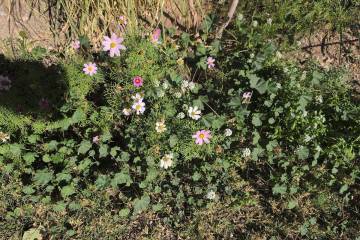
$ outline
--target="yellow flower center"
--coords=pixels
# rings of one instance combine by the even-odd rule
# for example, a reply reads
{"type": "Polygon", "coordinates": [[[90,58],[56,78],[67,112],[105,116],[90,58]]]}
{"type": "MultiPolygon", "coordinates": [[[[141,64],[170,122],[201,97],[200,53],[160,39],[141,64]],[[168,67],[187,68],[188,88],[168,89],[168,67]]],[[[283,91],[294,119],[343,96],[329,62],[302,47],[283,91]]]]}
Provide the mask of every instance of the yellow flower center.
{"type": "Polygon", "coordinates": [[[110,48],[115,48],[116,47],[116,43],[115,42],[111,42],[110,44],[110,48]]]}
{"type": "Polygon", "coordinates": [[[205,135],[201,133],[200,135],[199,133],[199,138],[204,139],[205,137],[205,135]]]}
{"type": "Polygon", "coordinates": [[[88,66],[88,71],[91,72],[93,71],[93,67],[92,66],[88,66]]]}
{"type": "Polygon", "coordinates": [[[136,105],[136,110],[140,110],[141,108],[141,106],[140,105],[136,105]]]}

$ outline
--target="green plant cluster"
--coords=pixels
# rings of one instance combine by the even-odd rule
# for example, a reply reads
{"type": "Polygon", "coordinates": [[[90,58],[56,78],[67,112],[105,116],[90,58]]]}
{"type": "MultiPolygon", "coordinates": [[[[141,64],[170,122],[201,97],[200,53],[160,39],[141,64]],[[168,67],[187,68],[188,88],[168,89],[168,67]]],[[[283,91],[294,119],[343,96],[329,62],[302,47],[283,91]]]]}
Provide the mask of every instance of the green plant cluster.
{"type": "Polygon", "coordinates": [[[27,236],[39,236],[58,239],[260,239],[310,238],[315,239],[359,238],[359,214],[356,202],[359,197],[360,109],[345,81],[345,73],[338,70],[323,70],[313,62],[301,67],[284,59],[274,43],[261,34],[261,26],[255,26],[238,16],[235,26],[226,33],[223,41],[211,39],[212,19],[206,18],[199,38],[184,34],[177,37],[171,29],[164,33],[159,45],[139,36],[126,36],[125,44],[127,48],[120,57],[110,58],[104,53],[90,53],[84,46],[70,58],[61,62],[63,78],[67,88],[63,95],[64,103],[57,108],[57,117],[25,124],[22,131],[12,128],[1,122],[2,131],[10,133],[10,140],[0,144],[0,233],[4,239],[18,239],[24,231],[27,236]],[[124,109],[131,109],[136,95],[143,97],[145,113],[124,114],[124,109]],[[192,136],[199,130],[208,130],[211,134],[210,143],[199,145],[192,136]],[[83,64],[91,61],[96,62],[99,70],[92,78],[82,72],[83,64]],[[196,106],[202,114],[197,120],[188,115],[189,108],[196,106]],[[134,86],[132,79],[140,75],[144,81],[141,87],[134,86]],[[172,156],[171,165],[165,168],[162,162],[167,154],[172,156]],[[210,56],[215,59],[215,68],[209,67],[207,61],[210,56]],[[159,122],[165,124],[165,130],[156,129],[159,122]],[[244,93],[251,93],[250,98],[244,97],[244,93]]]}

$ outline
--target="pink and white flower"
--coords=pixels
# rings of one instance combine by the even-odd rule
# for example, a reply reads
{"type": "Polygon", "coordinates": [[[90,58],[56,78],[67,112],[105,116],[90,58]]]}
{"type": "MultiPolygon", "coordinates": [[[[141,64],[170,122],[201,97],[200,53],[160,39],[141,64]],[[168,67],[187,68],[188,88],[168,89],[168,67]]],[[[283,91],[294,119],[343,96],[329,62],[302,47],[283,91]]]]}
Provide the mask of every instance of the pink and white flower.
{"type": "Polygon", "coordinates": [[[139,102],[135,102],[132,106],[132,110],[133,109],[135,110],[137,115],[142,114],[144,113],[145,109],[145,103],[141,101],[137,101],[139,102]]]}
{"type": "Polygon", "coordinates": [[[189,117],[195,120],[197,120],[201,118],[201,110],[199,110],[197,106],[193,106],[195,107],[189,107],[188,111],[189,117]]]}
{"type": "Polygon", "coordinates": [[[97,67],[95,63],[90,62],[85,64],[84,65],[83,72],[88,75],[92,76],[97,73],[97,67]]]}
{"type": "Polygon", "coordinates": [[[136,87],[141,87],[143,85],[143,81],[142,77],[138,76],[137,76],[133,78],[133,85],[136,87]]]}
{"type": "Polygon", "coordinates": [[[160,167],[166,169],[167,169],[173,165],[173,154],[171,153],[167,154],[166,153],[160,161],[160,167]]]}
{"type": "Polygon", "coordinates": [[[207,59],[207,63],[208,69],[214,68],[215,66],[215,59],[212,57],[208,57],[207,59]]]}
{"type": "Polygon", "coordinates": [[[93,137],[92,142],[95,144],[99,144],[100,140],[100,136],[98,135],[97,135],[93,137]]]}
{"type": "Polygon", "coordinates": [[[158,27],[157,29],[155,29],[152,33],[150,37],[151,42],[157,44],[159,44],[160,43],[161,31],[158,27]]]}
{"type": "Polygon", "coordinates": [[[122,15],[123,16],[119,16],[119,24],[123,26],[126,26],[127,24],[127,18],[126,17],[122,15]]]}
{"type": "Polygon", "coordinates": [[[131,97],[135,102],[142,102],[143,100],[143,94],[137,93],[131,97]]]}
{"type": "Polygon", "coordinates": [[[103,42],[102,41],[104,51],[109,51],[109,53],[110,57],[119,56],[120,56],[120,50],[125,50],[126,48],[125,46],[121,44],[124,40],[123,38],[119,37],[114,33],[112,33],[111,37],[105,36],[103,42]]]}
{"type": "Polygon", "coordinates": [[[131,114],[131,109],[127,108],[124,108],[122,111],[122,113],[126,116],[132,115],[131,114]]]}
{"type": "Polygon", "coordinates": [[[71,45],[74,50],[78,50],[80,47],[80,41],[79,40],[76,40],[72,41],[71,45]]]}
{"type": "Polygon", "coordinates": [[[195,139],[195,143],[199,145],[201,145],[205,143],[207,144],[210,143],[210,139],[212,138],[210,131],[206,130],[200,130],[198,131],[191,137],[195,139]]]}
{"type": "Polygon", "coordinates": [[[244,100],[241,102],[246,103],[248,103],[246,104],[250,103],[252,95],[252,92],[244,92],[243,95],[242,99],[244,100]]]}

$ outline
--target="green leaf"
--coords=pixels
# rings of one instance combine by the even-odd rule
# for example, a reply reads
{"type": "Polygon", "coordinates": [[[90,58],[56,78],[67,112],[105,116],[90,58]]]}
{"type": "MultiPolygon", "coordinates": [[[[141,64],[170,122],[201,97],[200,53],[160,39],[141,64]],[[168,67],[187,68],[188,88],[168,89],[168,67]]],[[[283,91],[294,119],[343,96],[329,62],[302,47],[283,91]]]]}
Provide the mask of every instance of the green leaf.
{"type": "Polygon", "coordinates": [[[70,185],[66,185],[68,186],[64,186],[61,190],[61,194],[63,198],[66,198],[74,194],[75,193],[75,189],[74,186],[70,185]]]}
{"type": "Polygon", "coordinates": [[[83,140],[80,144],[80,146],[78,150],[79,155],[80,154],[84,154],[91,149],[92,145],[90,141],[86,140],[83,140]]]}
{"type": "Polygon", "coordinates": [[[39,186],[43,186],[47,184],[51,181],[53,177],[53,173],[48,171],[49,170],[43,169],[45,170],[38,170],[35,174],[33,178],[35,184],[39,186]]]}
{"type": "Polygon", "coordinates": [[[127,217],[129,215],[130,211],[130,209],[126,208],[122,209],[119,211],[119,216],[123,218],[127,217]]]}
{"type": "Polygon", "coordinates": [[[288,209],[292,209],[298,206],[298,204],[297,200],[290,200],[288,203],[287,207],[288,209]]]}
{"type": "Polygon", "coordinates": [[[40,230],[36,228],[32,228],[24,232],[24,234],[22,238],[22,240],[42,240],[43,238],[43,237],[40,230]]]}
{"type": "Polygon", "coordinates": [[[286,193],[287,189],[288,188],[284,185],[281,185],[277,184],[272,188],[273,194],[280,194],[282,195],[286,193]]]}
{"type": "Polygon", "coordinates": [[[252,120],[252,124],[257,127],[261,126],[262,124],[262,122],[260,118],[261,118],[261,114],[257,113],[253,114],[252,120]]]}
{"type": "Polygon", "coordinates": [[[37,156],[37,154],[33,153],[26,153],[23,157],[23,158],[25,161],[27,165],[31,165],[35,160],[35,159],[37,156]]]}
{"type": "Polygon", "coordinates": [[[123,171],[119,173],[116,173],[111,182],[111,185],[114,187],[121,184],[125,184],[129,187],[132,182],[132,180],[128,172],[123,171]]]}
{"type": "Polygon", "coordinates": [[[250,87],[257,90],[260,94],[264,94],[267,90],[268,86],[268,83],[266,81],[262,80],[257,76],[254,74],[247,74],[248,79],[249,77],[250,83],[250,87]]]}
{"type": "Polygon", "coordinates": [[[298,149],[297,154],[299,158],[299,159],[304,160],[308,158],[309,154],[309,149],[307,148],[308,147],[302,146],[298,149]]]}
{"type": "Polygon", "coordinates": [[[178,137],[175,135],[171,135],[169,139],[169,143],[171,148],[172,148],[176,145],[178,141],[178,137]]]}
{"type": "Polygon", "coordinates": [[[150,197],[147,195],[142,196],[140,199],[135,199],[134,204],[134,214],[137,214],[147,209],[149,204],[150,204],[150,197]]]}
{"type": "Polygon", "coordinates": [[[341,185],[343,186],[341,187],[339,192],[341,193],[339,194],[342,194],[348,190],[348,185],[347,184],[343,184],[345,185],[341,185]]]}
{"type": "Polygon", "coordinates": [[[107,157],[108,155],[108,145],[104,144],[101,144],[100,146],[99,153],[99,157],[102,158],[107,157]]]}

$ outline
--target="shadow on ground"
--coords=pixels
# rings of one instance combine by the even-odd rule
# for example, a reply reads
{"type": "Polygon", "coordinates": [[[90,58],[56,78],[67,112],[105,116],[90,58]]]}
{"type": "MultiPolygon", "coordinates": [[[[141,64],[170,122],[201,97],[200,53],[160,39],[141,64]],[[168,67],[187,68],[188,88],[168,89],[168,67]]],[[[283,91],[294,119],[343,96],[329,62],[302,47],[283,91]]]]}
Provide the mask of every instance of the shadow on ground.
{"type": "Polygon", "coordinates": [[[64,104],[64,95],[67,90],[62,68],[59,66],[54,65],[49,67],[45,66],[41,62],[33,60],[9,60],[0,54],[0,115],[1,113],[1,108],[12,112],[16,114],[29,116],[33,119],[55,119],[59,114],[58,109],[64,104]]]}

